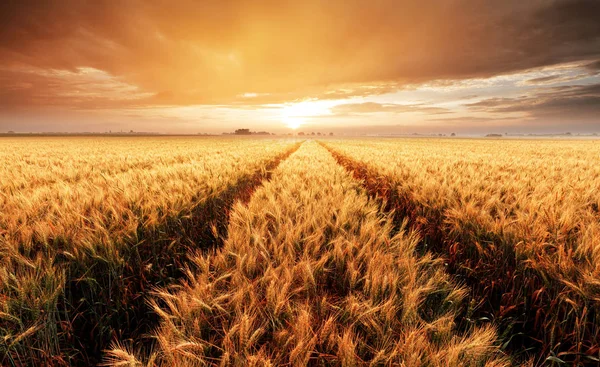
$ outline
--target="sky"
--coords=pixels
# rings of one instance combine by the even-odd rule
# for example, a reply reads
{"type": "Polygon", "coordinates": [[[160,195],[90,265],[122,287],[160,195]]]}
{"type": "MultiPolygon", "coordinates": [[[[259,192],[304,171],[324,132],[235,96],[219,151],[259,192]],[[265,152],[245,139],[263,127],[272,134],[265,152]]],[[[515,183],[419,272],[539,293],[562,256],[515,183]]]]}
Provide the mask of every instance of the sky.
{"type": "Polygon", "coordinates": [[[285,0],[178,0],[65,0],[59,1],[3,0],[0,4],[0,132],[93,132],[142,131],[166,133],[221,133],[243,128],[281,133],[296,131],[374,134],[441,133],[475,134],[496,133],[600,133],[600,0],[368,0],[289,1],[285,0]]]}

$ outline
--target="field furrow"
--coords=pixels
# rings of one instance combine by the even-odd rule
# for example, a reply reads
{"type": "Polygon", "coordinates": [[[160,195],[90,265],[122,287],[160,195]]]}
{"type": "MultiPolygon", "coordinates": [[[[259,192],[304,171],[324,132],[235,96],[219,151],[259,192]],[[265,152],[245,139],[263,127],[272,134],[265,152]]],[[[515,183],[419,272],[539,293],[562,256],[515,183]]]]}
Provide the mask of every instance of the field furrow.
{"type": "Polygon", "coordinates": [[[434,252],[447,259],[449,272],[470,287],[471,306],[464,311],[463,322],[469,324],[475,319],[491,320],[496,324],[504,346],[522,360],[538,365],[553,363],[576,364],[597,364],[600,351],[600,292],[599,259],[600,217],[598,211],[600,184],[600,170],[597,165],[598,147],[595,142],[512,141],[440,140],[437,145],[430,140],[400,139],[384,141],[330,141],[323,143],[343,166],[361,181],[371,195],[384,199],[387,211],[395,214],[398,224],[408,219],[411,226],[424,236],[420,248],[434,252]]]}
{"type": "Polygon", "coordinates": [[[314,142],[307,142],[276,169],[269,181],[255,191],[247,205],[235,204],[229,223],[228,236],[222,247],[214,251],[196,256],[182,285],[159,288],[152,299],[153,308],[160,317],[160,325],[155,334],[157,344],[151,352],[132,349],[126,340],[116,344],[106,357],[106,365],[190,366],[211,365],[255,366],[304,365],[361,366],[365,365],[500,366],[508,364],[495,347],[495,330],[491,327],[456,330],[454,320],[467,291],[450,281],[441,261],[428,254],[416,255],[418,236],[413,231],[401,230],[394,235],[392,219],[381,214],[379,206],[326,150],[314,142]]]}
{"type": "MultiPolygon", "coordinates": [[[[180,163],[153,170],[144,166],[107,176],[103,183],[83,180],[74,186],[65,184],[62,191],[52,187],[46,195],[32,197],[24,208],[22,196],[6,196],[1,217],[0,259],[0,365],[92,365],[111,339],[137,337],[150,330],[156,317],[147,306],[145,299],[152,287],[168,285],[182,276],[190,251],[205,250],[220,244],[225,236],[229,213],[234,201],[248,200],[253,190],[269,177],[273,169],[300,145],[291,142],[243,139],[202,146],[188,151],[188,155],[201,154],[188,164],[180,163]]],[[[126,146],[120,145],[121,152],[127,151],[126,146]]],[[[97,156],[86,157],[93,161],[97,156]]]]}

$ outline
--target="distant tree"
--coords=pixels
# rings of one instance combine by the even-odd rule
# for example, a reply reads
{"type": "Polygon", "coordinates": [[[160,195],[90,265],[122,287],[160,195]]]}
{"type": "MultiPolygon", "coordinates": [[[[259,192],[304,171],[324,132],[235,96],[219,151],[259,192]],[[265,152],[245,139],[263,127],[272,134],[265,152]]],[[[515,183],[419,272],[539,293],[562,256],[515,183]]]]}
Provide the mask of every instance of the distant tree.
{"type": "Polygon", "coordinates": [[[303,136],[306,134],[303,132],[298,132],[298,136],[303,136]]]}
{"type": "Polygon", "coordinates": [[[451,137],[453,137],[457,135],[455,133],[451,133],[451,137]]]}
{"type": "Polygon", "coordinates": [[[311,135],[314,136],[315,134],[315,132],[311,132],[311,135]]]}
{"type": "Polygon", "coordinates": [[[319,132],[316,134],[319,136],[321,136],[321,133],[319,132]]]}
{"type": "Polygon", "coordinates": [[[333,136],[334,134],[335,133],[331,132],[330,131],[329,136],[333,136]]]}
{"type": "Polygon", "coordinates": [[[573,134],[570,132],[566,132],[565,135],[570,136],[573,134]]]}
{"type": "Polygon", "coordinates": [[[238,129],[236,130],[235,131],[235,135],[251,135],[250,129],[238,129]]]}

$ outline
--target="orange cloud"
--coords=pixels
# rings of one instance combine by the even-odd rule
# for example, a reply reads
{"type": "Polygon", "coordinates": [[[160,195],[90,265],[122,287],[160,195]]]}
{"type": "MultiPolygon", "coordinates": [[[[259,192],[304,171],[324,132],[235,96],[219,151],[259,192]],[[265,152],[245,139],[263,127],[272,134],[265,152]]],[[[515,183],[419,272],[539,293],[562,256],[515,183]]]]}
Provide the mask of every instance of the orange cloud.
{"type": "Polygon", "coordinates": [[[384,104],[373,102],[365,102],[363,103],[357,103],[341,104],[334,106],[331,110],[334,114],[341,115],[372,113],[384,112],[385,113],[406,113],[415,112],[426,113],[432,115],[451,113],[448,109],[439,107],[427,106],[420,104],[384,104]]]}
{"type": "Polygon", "coordinates": [[[256,93],[251,103],[270,103],[308,98],[343,98],[388,92],[407,84],[434,80],[482,77],[564,62],[586,60],[592,62],[600,58],[600,3],[594,0],[576,0],[483,2],[478,0],[362,1],[261,1],[239,0],[203,1],[130,0],[117,2],[108,0],[90,1],[68,0],[57,2],[24,0],[1,2],[0,8],[0,66],[3,84],[0,91],[0,105],[54,105],[63,103],[85,108],[136,105],[248,104],[250,99],[240,97],[247,93],[256,93]],[[81,83],[81,70],[97,70],[106,80],[87,86],[81,83]],[[58,70],[67,73],[58,77],[54,73],[23,73],[28,68],[38,70],[58,70]],[[112,92],[112,87],[132,90],[128,99],[112,92]],[[76,90],[90,92],[85,97],[71,93],[76,90]]]}

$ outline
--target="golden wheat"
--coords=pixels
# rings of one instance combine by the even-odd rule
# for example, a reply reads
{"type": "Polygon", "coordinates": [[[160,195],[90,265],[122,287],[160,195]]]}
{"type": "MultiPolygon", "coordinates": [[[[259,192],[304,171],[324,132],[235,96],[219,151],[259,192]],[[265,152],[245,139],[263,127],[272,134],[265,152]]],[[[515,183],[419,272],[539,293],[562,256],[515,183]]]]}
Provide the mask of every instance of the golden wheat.
{"type": "Polygon", "coordinates": [[[532,337],[529,341],[538,349],[538,363],[563,360],[578,363],[596,361],[600,355],[600,331],[596,318],[600,309],[600,174],[600,144],[596,141],[578,141],[439,139],[334,140],[326,143],[369,186],[387,199],[396,201],[397,210],[410,217],[411,223],[426,236],[424,245],[437,248],[449,258],[456,272],[470,280],[476,304],[494,304],[488,311],[503,325],[506,340],[520,331],[532,337]]]}
{"type": "MultiPolygon", "coordinates": [[[[128,300],[137,299],[146,279],[165,282],[177,271],[161,268],[169,265],[169,257],[186,257],[186,250],[176,250],[179,243],[201,248],[203,243],[190,243],[189,232],[195,229],[185,225],[196,209],[238,186],[291,148],[293,142],[276,140],[167,138],[96,139],[88,138],[18,138],[1,140],[2,155],[0,208],[0,364],[71,364],[70,356],[85,353],[71,338],[86,334],[94,344],[119,333],[115,326],[137,315],[128,315],[128,300]],[[73,330],[73,325],[78,322],[81,330],[73,330]]],[[[225,212],[218,200],[208,210],[225,212]]]]}
{"type": "Polygon", "coordinates": [[[600,146],[594,141],[407,139],[351,139],[298,143],[291,139],[157,138],[5,138],[0,143],[0,364],[14,366],[37,365],[88,365],[96,363],[104,348],[104,366],[303,366],[307,365],[500,366],[519,363],[595,363],[600,356],[600,329],[596,320],[600,311],[600,165],[600,146]]]}
{"type": "MultiPolygon", "coordinates": [[[[227,239],[221,249],[197,256],[185,282],[177,287],[158,289],[151,303],[162,319],[155,336],[159,344],[146,365],[182,366],[225,365],[239,366],[322,365],[361,366],[365,365],[444,366],[501,366],[507,364],[494,347],[495,333],[491,327],[473,329],[463,335],[454,328],[454,319],[467,290],[455,285],[444,271],[442,262],[428,254],[417,256],[415,249],[419,239],[417,234],[403,229],[394,234],[392,221],[379,213],[379,207],[324,148],[313,142],[305,144],[277,168],[271,179],[255,192],[247,206],[237,203],[231,216],[227,239]]],[[[143,355],[113,358],[125,349],[116,345],[105,365],[113,366],[124,361],[143,360],[143,355]]]]}

